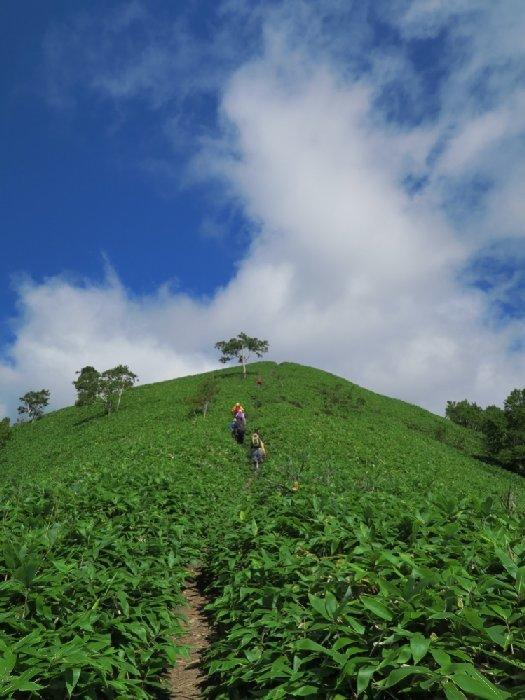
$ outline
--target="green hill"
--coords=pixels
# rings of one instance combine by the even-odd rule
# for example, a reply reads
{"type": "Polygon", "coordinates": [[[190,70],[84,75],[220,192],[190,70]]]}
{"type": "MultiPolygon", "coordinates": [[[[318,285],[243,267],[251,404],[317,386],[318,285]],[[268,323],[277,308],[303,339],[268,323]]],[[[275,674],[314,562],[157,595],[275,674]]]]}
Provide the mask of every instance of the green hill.
{"type": "Polygon", "coordinates": [[[138,387],[125,394],[119,414],[104,416],[98,408],[66,408],[17,429],[0,456],[3,542],[0,558],[0,697],[150,698],[159,695],[164,671],[185,651],[173,641],[182,633],[177,609],[188,564],[199,561],[212,602],[210,609],[217,633],[207,660],[211,697],[370,697],[525,698],[525,571],[524,482],[520,477],[482,462],[480,437],[420,408],[373,393],[327,373],[294,364],[252,363],[246,382],[236,368],[215,372],[219,391],[206,417],[189,415],[188,400],[198,391],[203,375],[138,387]],[[260,474],[253,476],[244,449],[228,435],[229,409],[237,399],[245,405],[250,427],[260,427],[269,455],[260,474]]]}

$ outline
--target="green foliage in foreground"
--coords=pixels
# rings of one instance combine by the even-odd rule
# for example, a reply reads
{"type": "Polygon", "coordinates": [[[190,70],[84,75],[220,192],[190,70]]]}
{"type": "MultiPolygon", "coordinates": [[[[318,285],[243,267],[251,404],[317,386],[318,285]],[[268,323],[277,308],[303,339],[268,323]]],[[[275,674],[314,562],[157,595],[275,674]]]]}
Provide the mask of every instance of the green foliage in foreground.
{"type": "Polygon", "coordinates": [[[219,634],[210,651],[211,696],[236,697],[380,697],[515,698],[524,697],[524,490],[521,478],[475,459],[482,447],[480,436],[416,407],[377,395],[317,370],[289,364],[256,363],[245,381],[234,369],[215,372],[214,397],[205,416],[188,417],[188,406],[204,387],[202,375],[136,388],[124,393],[120,411],[106,418],[100,406],[63,409],[29,425],[18,425],[0,455],[1,538],[0,553],[0,698],[157,698],[165,671],[184,650],[177,641],[181,628],[181,592],[188,565],[200,559],[213,601],[210,608],[219,634]],[[260,476],[252,481],[245,452],[233,442],[227,429],[230,405],[239,399],[246,408],[250,427],[260,427],[269,454],[260,476]]]}
{"type": "Polygon", "coordinates": [[[7,697],[19,691],[43,691],[44,697],[68,697],[76,686],[82,697],[97,698],[101,696],[147,697],[158,681],[167,659],[176,656],[171,639],[181,631],[179,622],[170,612],[175,602],[181,602],[179,591],[184,576],[182,566],[192,552],[182,536],[186,520],[180,516],[180,499],[166,487],[167,478],[156,475],[121,475],[121,484],[102,482],[100,476],[86,474],[64,489],[36,491],[19,501],[14,514],[10,503],[1,514],[5,518],[3,556],[7,579],[0,587],[0,615],[3,633],[0,637],[3,672],[0,676],[0,697],[7,697]],[[140,499],[148,499],[148,511],[141,510],[140,499]]]}
{"type": "Polygon", "coordinates": [[[419,499],[419,508],[394,496],[370,493],[318,497],[310,487],[305,493],[263,493],[247,511],[240,512],[238,524],[214,550],[210,559],[213,601],[210,607],[219,625],[220,639],[209,655],[209,669],[224,698],[353,697],[357,694],[372,698],[412,695],[455,698],[470,697],[501,698],[525,696],[525,546],[522,520],[494,512],[492,500],[459,502],[443,496],[433,501],[419,499]]]}
{"type": "MultiPolygon", "coordinates": [[[[215,456],[208,455],[208,439],[187,416],[186,398],[192,383],[182,381],[172,386],[140,388],[120,413],[107,418],[99,407],[65,409],[34,424],[17,427],[2,462],[0,572],[0,698],[151,698],[160,692],[165,672],[186,651],[176,642],[181,633],[181,592],[188,564],[198,558],[215,530],[224,531],[230,519],[231,486],[243,479],[241,470],[233,468],[225,479],[219,470],[238,455],[230,438],[215,456]]],[[[218,421],[213,438],[217,443],[223,435],[223,426],[218,421]]]]}

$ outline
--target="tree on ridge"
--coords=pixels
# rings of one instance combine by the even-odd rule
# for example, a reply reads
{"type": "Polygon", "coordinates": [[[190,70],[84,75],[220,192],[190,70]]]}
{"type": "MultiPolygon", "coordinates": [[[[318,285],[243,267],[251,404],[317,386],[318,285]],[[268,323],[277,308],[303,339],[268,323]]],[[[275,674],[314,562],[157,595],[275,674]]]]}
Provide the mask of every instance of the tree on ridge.
{"type": "Polygon", "coordinates": [[[75,405],[79,407],[93,404],[98,401],[102,402],[108,415],[112,412],[118,412],[123,392],[135,384],[138,378],[126,365],[120,365],[106,370],[101,373],[92,366],[87,366],[76,372],[78,379],[73,382],[78,394],[75,405]]]}
{"type": "Polygon", "coordinates": [[[138,378],[126,365],[119,365],[100,373],[98,394],[104,405],[108,415],[113,411],[117,412],[119,408],[123,392],[127,389],[132,387],[138,378]]]}
{"type": "Polygon", "coordinates": [[[93,366],[87,366],[76,372],[77,375],[79,375],[77,380],[73,382],[78,395],[75,405],[80,406],[90,405],[94,403],[98,395],[100,374],[93,366]]]}
{"type": "Polygon", "coordinates": [[[242,363],[243,378],[246,378],[246,365],[251,355],[254,354],[258,357],[262,357],[264,353],[268,352],[269,344],[267,340],[261,340],[255,337],[251,337],[242,332],[235,337],[215,343],[215,348],[221,352],[221,356],[218,360],[222,363],[226,363],[236,358],[241,365],[242,363]]]}
{"type": "Polygon", "coordinates": [[[44,389],[37,391],[30,391],[18,399],[23,403],[17,409],[19,414],[22,415],[26,414],[31,422],[36,418],[38,418],[42,415],[44,407],[48,406],[50,395],[50,391],[46,389],[44,389]]]}

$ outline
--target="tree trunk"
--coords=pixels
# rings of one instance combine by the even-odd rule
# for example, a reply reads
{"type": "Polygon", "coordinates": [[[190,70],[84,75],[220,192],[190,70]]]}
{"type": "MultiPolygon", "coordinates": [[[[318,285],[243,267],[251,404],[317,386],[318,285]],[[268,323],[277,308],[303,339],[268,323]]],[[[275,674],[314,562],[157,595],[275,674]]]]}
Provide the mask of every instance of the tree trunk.
{"type": "Polygon", "coordinates": [[[123,388],[122,385],[119,391],[118,399],[117,403],[116,412],[118,412],[120,404],[123,391],[123,388]]]}
{"type": "Polygon", "coordinates": [[[246,360],[244,353],[244,348],[241,353],[241,359],[243,370],[243,379],[247,379],[246,360]]]}

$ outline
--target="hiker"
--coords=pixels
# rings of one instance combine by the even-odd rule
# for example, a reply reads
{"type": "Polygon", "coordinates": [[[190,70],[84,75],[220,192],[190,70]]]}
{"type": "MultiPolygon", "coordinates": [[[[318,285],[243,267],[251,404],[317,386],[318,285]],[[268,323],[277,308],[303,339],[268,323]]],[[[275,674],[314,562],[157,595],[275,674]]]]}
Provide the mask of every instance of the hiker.
{"type": "Polygon", "coordinates": [[[243,411],[238,411],[235,416],[234,423],[233,431],[233,435],[235,439],[238,444],[243,444],[245,435],[246,425],[246,420],[245,415],[243,411]]]}
{"type": "Polygon", "coordinates": [[[266,452],[265,447],[258,430],[252,433],[250,443],[251,452],[250,453],[250,460],[253,467],[257,472],[260,464],[262,464],[266,456],[266,452]]]}

